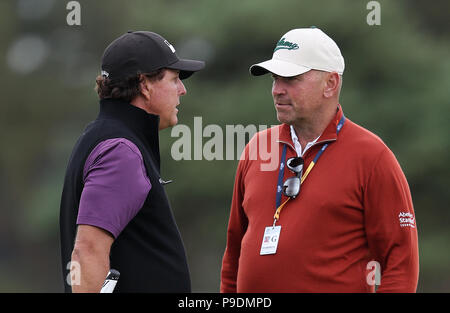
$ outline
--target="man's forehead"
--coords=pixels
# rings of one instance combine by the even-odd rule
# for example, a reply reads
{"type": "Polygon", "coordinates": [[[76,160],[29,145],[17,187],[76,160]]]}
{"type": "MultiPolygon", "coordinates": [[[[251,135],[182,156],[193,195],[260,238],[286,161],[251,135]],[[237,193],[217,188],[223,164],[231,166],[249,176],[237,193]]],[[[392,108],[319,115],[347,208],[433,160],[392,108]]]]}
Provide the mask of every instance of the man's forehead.
{"type": "Polygon", "coordinates": [[[171,69],[166,68],[165,70],[166,72],[171,74],[172,75],[179,75],[180,71],[181,70],[171,69]]]}

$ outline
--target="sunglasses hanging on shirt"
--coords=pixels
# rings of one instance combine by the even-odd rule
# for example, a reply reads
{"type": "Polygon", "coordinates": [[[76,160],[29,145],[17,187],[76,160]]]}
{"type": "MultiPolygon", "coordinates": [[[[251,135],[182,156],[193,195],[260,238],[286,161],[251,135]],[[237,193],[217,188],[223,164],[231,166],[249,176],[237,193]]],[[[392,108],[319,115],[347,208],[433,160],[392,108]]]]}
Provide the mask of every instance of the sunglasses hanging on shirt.
{"type": "Polygon", "coordinates": [[[302,157],[294,157],[287,160],[286,164],[289,170],[296,174],[297,176],[288,178],[283,184],[282,191],[285,196],[295,198],[299,194],[301,185],[301,177],[302,177],[304,161],[302,157]]]}

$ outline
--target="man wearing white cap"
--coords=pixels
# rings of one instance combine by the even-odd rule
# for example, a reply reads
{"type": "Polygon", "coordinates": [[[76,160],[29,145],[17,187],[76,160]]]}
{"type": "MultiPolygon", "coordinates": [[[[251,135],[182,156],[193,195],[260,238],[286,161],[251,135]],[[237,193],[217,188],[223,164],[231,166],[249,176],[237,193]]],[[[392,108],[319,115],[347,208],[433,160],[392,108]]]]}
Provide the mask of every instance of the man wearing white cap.
{"type": "Polygon", "coordinates": [[[278,120],[282,123],[255,135],[246,147],[238,166],[228,227],[227,244],[223,259],[221,275],[221,292],[373,292],[378,284],[377,292],[416,292],[419,269],[417,231],[409,187],[401,168],[394,155],[380,138],[345,117],[339,99],[345,65],[340,50],[334,41],[317,27],[289,30],[276,44],[272,59],[252,66],[249,71],[256,76],[271,73],[273,78],[272,93],[278,120]],[[265,160],[250,153],[254,147],[262,144],[267,137],[275,137],[275,147],[269,152],[279,160],[279,166],[273,171],[262,170],[265,160]]]}

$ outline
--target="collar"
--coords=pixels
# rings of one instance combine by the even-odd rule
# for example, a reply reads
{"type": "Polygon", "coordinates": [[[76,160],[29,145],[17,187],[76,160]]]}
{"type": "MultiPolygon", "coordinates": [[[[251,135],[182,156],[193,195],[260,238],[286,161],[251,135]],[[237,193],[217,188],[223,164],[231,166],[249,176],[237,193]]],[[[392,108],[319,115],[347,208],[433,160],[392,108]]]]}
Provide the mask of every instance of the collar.
{"type": "Polygon", "coordinates": [[[128,102],[118,99],[100,99],[100,108],[99,119],[108,118],[119,119],[127,124],[133,128],[146,133],[158,133],[159,127],[159,116],[150,114],[128,102]]]}
{"type": "Polygon", "coordinates": [[[303,151],[297,135],[293,126],[294,125],[290,125],[290,129],[292,141],[294,143],[294,147],[296,151],[298,156],[303,156],[303,155],[309,148],[315,144],[320,137],[320,135],[315,139],[312,141],[307,143],[304,150],[303,151]]]}
{"type": "Polygon", "coordinates": [[[118,99],[100,99],[100,111],[97,119],[113,119],[121,121],[139,137],[143,139],[149,146],[158,162],[160,161],[159,148],[159,115],[150,114],[128,102],[118,99]]]}
{"type": "MultiPolygon", "coordinates": [[[[326,142],[335,141],[337,138],[337,126],[343,114],[342,108],[340,104],[338,104],[337,111],[335,117],[332,119],[323,132],[316,140],[312,145],[326,142]]],[[[283,123],[280,127],[280,133],[278,142],[281,143],[288,144],[292,148],[297,151],[295,148],[295,144],[293,138],[291,134],[291,126],[283,123]]]]}

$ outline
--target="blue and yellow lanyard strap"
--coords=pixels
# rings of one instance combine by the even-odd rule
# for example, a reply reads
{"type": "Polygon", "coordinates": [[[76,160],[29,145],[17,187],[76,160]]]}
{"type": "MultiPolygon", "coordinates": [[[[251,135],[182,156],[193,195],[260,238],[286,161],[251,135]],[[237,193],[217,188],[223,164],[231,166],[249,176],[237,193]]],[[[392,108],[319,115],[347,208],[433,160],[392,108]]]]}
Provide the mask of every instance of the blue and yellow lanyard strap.
{"type": "MultiPolygon", "coordinates": [[[[279,218],[281,211],[285,205],[292,197],[288,197],[280,206],[282,194],[282,188],[284,175],[284,171],[286,162],[286,155],[287,145],[284,143],[280,165],[278,180],[276,198],[276,205],[277,209],[274,215],[274,221],[273,226],[279,218]]],[[[326,142],[318,152],[313,160],[309,165],[307,169],[302,176],[300,184],[302,184],[305,180],[318,160],[328,146],[330,144],[326,142]]],[[[343,115],[339,122],[337,126],[336,134],[339,134],[340,131],[345,122],[345,116],[343,115]]]]}

